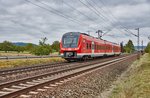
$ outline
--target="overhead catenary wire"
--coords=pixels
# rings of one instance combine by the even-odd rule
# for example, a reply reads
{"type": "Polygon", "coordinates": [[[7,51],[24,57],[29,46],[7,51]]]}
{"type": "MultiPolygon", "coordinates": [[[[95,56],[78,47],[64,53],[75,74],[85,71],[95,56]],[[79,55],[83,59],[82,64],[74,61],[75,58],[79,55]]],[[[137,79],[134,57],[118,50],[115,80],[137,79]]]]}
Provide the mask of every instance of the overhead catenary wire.
{"type": "MultiPolygon", "coordinates": [[[[94,10],[90,9],[91,11],[96,10],[97,12],[97,14],[101,15],[103,13],[100,12],[95,8],[92,9],[94,10]]],[[[81,1],[79,2],[81,3],[89,9],[90,7],[81,1]]],[[[66,3],[65,4],[65,0],[63,3],[76,10],[76,8],[75,8],[70,5],[66,3]]],[[[108,18],[103,15],[103,17],[110,21],[109,18],[108,18]]],[[[90,2],[87,3],[92,7],[94,6],[90,4],[90,2]]],[[[124,31],[122,31],[117,28],[116,28],[118,31],[122,32],[124,31]]],[[[124,34],[128,36],[130,35],[126,34],[124,34]]],[[[83,14],[81,11],[80,14],[83,14]]],[[[103,27],[106,29],[108,28],[103,27]]],[[[113,25],[112,21],[111,22],[113,25]]],[[[88,0],[86,0],[86,1],[87,1],[88,0]]],[[[100,25],[101,25],[101,24],[100,23],[100,25]]]]}
{"type": "Polygon", "coordinates": [[[97,16],[101,17],[102,20],[105,20],[104,17],[103,17],[92,8],[90,7],[81,0],[77,0],[91,11],[97,15],[97,16]]]}
{"type": "MultiPolygon", "coordinates": [[[[79,0],[79,2],[89,9],[89,10],[93,12],[99,17],[101,18],[99,19],[101,19],[105,22],[103,24],[109,25],[111,24],[106,24],[106,20],[111,21],[103,15],[104,16],[100,16],[102,15],[90,2],[86,0],[88,4],[88,5],[83,2],[84,1],[79,0]],[[90,4],[90,8],[89,6],[90,4]]],[[[113,24],[112,21],[111,23],[113,24]]],[[[122,31],[121,30],[121,32],[122,32],[122,31]]]]}
{"type": "MultiPolygon", "coordinates": [[[[80,0],[78,0],[83,5],[87,8],[92,12],[95,13],[98,17],[100,17],[101,20],[106,21],[103,16],[103,17],[97,12],[94,9],[92,9],[92,7],[89,7],[89,5],[85,4],[83,1],[80,0]]],[[[103,28],[107,29],[106,27],[103,27],[103,28]]],[[[105,24],[108,25],[108,24],[106,24],[105,22],[103,24],[105,24]]],[[[109,25],[110,25],[110,24],[109,25]]]]}
{"type": "MultiPolygon", "coordinates": [[[[61,12],[57,10],[42,2],[38,0],[39,2],[50,7],[52,10],[50,10],[44,7],[34,3],[28,0],[24,0],[28,2],[29,2],[34,5],[46,10],[51,12],[52,13],[53,13],[62,17],[66,19],[68,19],[73,22],[75,22],[79,24],[81,24],[78,20],[74,19],[76,20],[68,18],[68,16],[61,14],[60,13],[61,12]],[[58,13],[56,12],[60,12],[58,13]],[[55,11],[52,11],[53,10],[55,11]]],[[[91,26],[91,28],[92,28],[92,27],[91,26]]],[[[94,29],[94,28],[93,27],[93,29],[94,29]]]]}
{"type": "Polygon", "coordinates": [[[18,25],[22,27],[30,28],[34,29],[32,28],[37,28],[35,29],[42,33],[47,33],[47,31],[39,29],[38,27],[34,26],[30,26],[19,22],[14,20],[10,20],[11,22],[18,25]]]}
{"type": "MultiPolygon", "coordinates": [[[[118,21],[118,20],[112,13],[110,9],[106,7],[105,2],[104,4],[103,0],[99,0],[103,5],[103,7],[104,5],[109,13],[109,15],[111,15],[113,20],[116,22],[118,22],[121,27],[125,29],[126,32],[131,34],[135,36],[137,36],[135,34],[128,29],[122,25],[120,21],[118,21]]],[[[103,9],[99,7],[100,9],[104,11],[103,9]]],[[[91,1],[95,2],[93,0],[91,1]]]]}
{"type": "MultiPolygon", "coordinates": [[[[74,18],[70,17],[67,15],[62,14],[59,10],[57,10],[49,6],[49,5],[42,2],[38,0],[36,1],[38,1],[42,4],[47,6],[53,10],[50,10],[47,8],[39,5],[35,3],[28,0],[24,0],[28,2],[29,2],[34,5],[46,10],[52,13],[64,18],[68,20],[81,25],[82,24],[84,23],[80,23],[82,22],[76,19],[72,19],[74,18]]],[[[102,14],[95,8],[94,8],[91,10],[95,12],[96,15],[97,14],[100,18],[101,16],[101,20],[103,18],[108,18],[104,16],[103,17],[99,14],[102,14]],[[97,11],[95,11],[95,10],[96,10],[97,11]]],[[[83,15],[80,11],[78,11],[79,13],[83,15]]],[[[96,28],[90,27],[94,30],[96,28]]],[[[87,18],[92,20],[91,17],[90,19],[89,17],[87,18]]],[[[88,26],[90,25],[86,24],[83,26],[88,25],[88,26]]],[[[90,8],[88,5],[86,6],[89,8],[90,8]]],[[[87,17],[87,15],[84,14],[84,16],[86,16],[87,17]]],[[[83,2],[80,0],[79,0],[79,1],[83,2]]],[[[68,3],[67,5],[69,6],[68,3]]],[[[88,4],[90,4],[89,2],[88,4]]],[[[88,0],[86,0],[86,1],[87,1],[88,0]]],[[[64,2],[63,1],[63,3],[64,3],[64,2]]],[[[92,6],[92,5],[91,4],[91,6],[92,6]]],[[[70,7],[71,7],[71,6],[70,5],[70,7]]],[[[72,8],[73,8],[73,7],[72,6],[72,8]]],[[[105,19],[103,19],[103,20],[104,20],[105,19]]],[[[121,32],[122,32],[122,31],[121,30],[121,32]]]]}
{"type": "Polygon", "coordinates": [[[89,20],[94,21],[96,21],[84,13],[79,10],[78,10],[68,3],[64,1],[63,2],[64,4],[75,10],[79,13],[81,14],[79,15],[82,15],[88,18],[89,20]]]}
{"type": "MultiPolygon", "coordinates": [[[[91,9],[89,10],[93,11],[98,12],[96,13],[103,16],[103,18],[104,18],[109,21],[110,21],[111,24],[113,24],[113,21],[109,19],[111,18],[108,18],[102,14],[102,13],[98,11],[98,9],[91,4],[88,0],[84,0],[87,1],[88,4],[88,5],[87,4],[86,4],[80,0],[79,0],[80,2],[81,3],[89,9],[90,7],[89,6],[87,6],[90,5],[92,9],[93,8],[93,10],[91,9]]],[[[119,29],[119,28],[111,26],[114,28],[115,28],[120,32],[124,32],[119,29]]],[[[90,0],[94,3],[95,3],[96,6],[96,3],[92,0],[90,0]]],[[[125,34],[125,35],[130,36],[129,34],[125,34]]],[[[105,22],[104,24],[106,24],[105,22]]],[[[103,11],[104,13],[104,10],[103,11]]],[[[105,20],[104,19],[104,21],[105,21],[105,20]]],[[[127,32],[127,31],[126,30],[126,32],[127,32]]]]}
{"type": "Polygon", "coordinates": [[[101,24],[98,23],[93,19],[87,15],[80,11],[75,8],[66,2],[64,1],[63,3],[71,8],[75,10],[79,13],[81,14],[79,15],[82,15],[86,17],[90,20],[95,24],[101,25],[102,27],[103,28],[108,29],[106,28],[101,24]]]}
{"type": "MultiPolygon", "coordinates": [[[[105,16],[102,14],[104,13],[100,13],[102,12],[98,11],[99,10],[91,4],[90,3],[88,0],[85,1],[89,2],[87,3],[91,5],[91,7],[94,7],[95,11],[96,9],[99,13],[99,14],[103,15],[103,16],[105,18],[109,21],[110,21],[110,22],[112,25],[114,21],[110,20],[111,18],[109,18],[105,16]]],[[[124,31],[122,31],[118,28],[117,27],[112,27],[115,28],[119,31],[122,32],[124,31]]],[[[92,0],[90,0],[96,5],[98,5],[92,0]]],[[[102,8],[98,7],[99,8],[104,12],[104,10],[102,8]]],[[[131,36],[127,34],[126,34],[124,35],[131,36]]],[[[127,31],[126,30],[126,32],[127,32],[127,31]]]]}
{"type": "MultiPolygon", "coordinates": [[[[49,9],[45,7],[39,5],[29,0],[24,0],[27,2],[28,2],[33,5],[45,10],[49,12],[59,16],[65,18],[65,19],[80,25],[83,25],[84,24],[84,26],[88,24],[86,24],[82,23],[79,21],[75,19],[73,19],[69,17],[67,17],[67,16],[62,14],[58,12],[56,11],[58,10],[56,10],[51,7],[52,10],[49,9]],[[53,10],[54,10],[54,11],[53,12],[53,10]]],[[[93,29],[95,28],[90,27],[93,29]]],[[[44,3],[43,2],[43,4],[44,4],[44,3]]],[[[50,8],[50,7],[49,6],[49,8],[50,8]]]]}

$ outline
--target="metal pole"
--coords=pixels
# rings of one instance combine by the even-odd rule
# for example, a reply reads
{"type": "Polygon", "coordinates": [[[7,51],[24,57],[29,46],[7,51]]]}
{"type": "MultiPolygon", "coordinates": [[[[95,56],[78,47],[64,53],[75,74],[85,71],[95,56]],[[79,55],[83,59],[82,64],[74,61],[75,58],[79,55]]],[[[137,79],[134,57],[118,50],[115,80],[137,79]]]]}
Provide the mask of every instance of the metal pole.
{"type": "Polygon", "coordinates": [[[137,36],[138,40],[138,57],[136,58],[140,59],[140,52],[139,45],[140,41],[139,28],[136,29],[138,32],[137,36]]]}
{"type": "Polygon", "coordinates": [[[143,39],[141,43],[142,43],[142,52],[144,50],[143,43],[143,39]]]}
{"type": "Polygon", "coordinates": [[[102,30],[99,30],[95,32],[98,33],[98,38],[100,38],[101,39],[103,31],[102,30]]]}
{"type": "Polygon", "coordinates": [[[139,47],[140,49],[139,44],[140,41],[139,36],[140,38],[139,33],[139,28],[137,28],[138,32],[138,52],[140,51],[139,47]]]}

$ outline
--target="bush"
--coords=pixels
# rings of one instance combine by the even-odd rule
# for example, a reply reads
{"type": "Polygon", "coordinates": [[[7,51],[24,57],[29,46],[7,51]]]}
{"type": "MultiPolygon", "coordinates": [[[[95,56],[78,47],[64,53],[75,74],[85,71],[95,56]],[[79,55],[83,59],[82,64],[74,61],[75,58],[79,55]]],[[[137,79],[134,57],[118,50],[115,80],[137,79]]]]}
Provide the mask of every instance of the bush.
{"type": "Polygon", "coordinates": [[[48,44],[47,46],[38,46],[34,47],[31,51],[31,53],[39,56],[40,55],[49,55],[52,51],[51,52],[51,48],[48,44]]]}
{"type": "Polygon", "coordinates": [[[150,54],[150,44],[149,42],[146,48],[145,47],[145,52],[150,54]]]}

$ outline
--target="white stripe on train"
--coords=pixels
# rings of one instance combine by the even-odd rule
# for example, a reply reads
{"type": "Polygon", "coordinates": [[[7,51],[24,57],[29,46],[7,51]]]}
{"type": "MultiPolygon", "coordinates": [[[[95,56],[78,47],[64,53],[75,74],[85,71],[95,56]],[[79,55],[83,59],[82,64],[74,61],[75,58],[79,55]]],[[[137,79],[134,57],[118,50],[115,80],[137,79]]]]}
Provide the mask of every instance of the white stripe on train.
{"type": "MultiPolygon", "coordinates": [[[[120,52],[115,52],[113,53],[77,53],[77,56],[79,56],[89,55],[93,56],[91,55],[98,56],[109,55],[113,55],[117,54],[117,55],[122,53],[120,52]]],[[[63,56],[63,53],[59,54],[62,56],[63,56]]]]}

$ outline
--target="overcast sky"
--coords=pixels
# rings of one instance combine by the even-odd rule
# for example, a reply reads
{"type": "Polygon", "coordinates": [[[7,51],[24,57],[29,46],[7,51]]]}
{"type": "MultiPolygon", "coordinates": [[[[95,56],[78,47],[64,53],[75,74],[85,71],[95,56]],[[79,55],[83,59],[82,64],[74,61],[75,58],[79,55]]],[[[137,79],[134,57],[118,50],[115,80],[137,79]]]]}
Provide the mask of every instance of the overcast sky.
{"type": "Polygon", "coordinates": [[[0,42],[7,40],[13,42],[29,42],[38,44],[40,38],[47,37],[48,39],[48,43],[52,44],[53,41],[58,40],[60,41],[63,34],[67,32],[85,32],[90,31],[90,35],[97,36],[95,32],[97,30],[103,30],[104,32],[108,32],[103,38],[103,39],[118,43],[123,41],[125,44],[129,39],[133,40],[134,44],[137,45],[137,38],[124,30],[129,30],[135,34],[137,34],[137,30],[134,28],[140,28],[140,40],[143,40],[145,46],[149,42],[148,37],[150,34],[150,0],[0,0],[0,42]]]}

